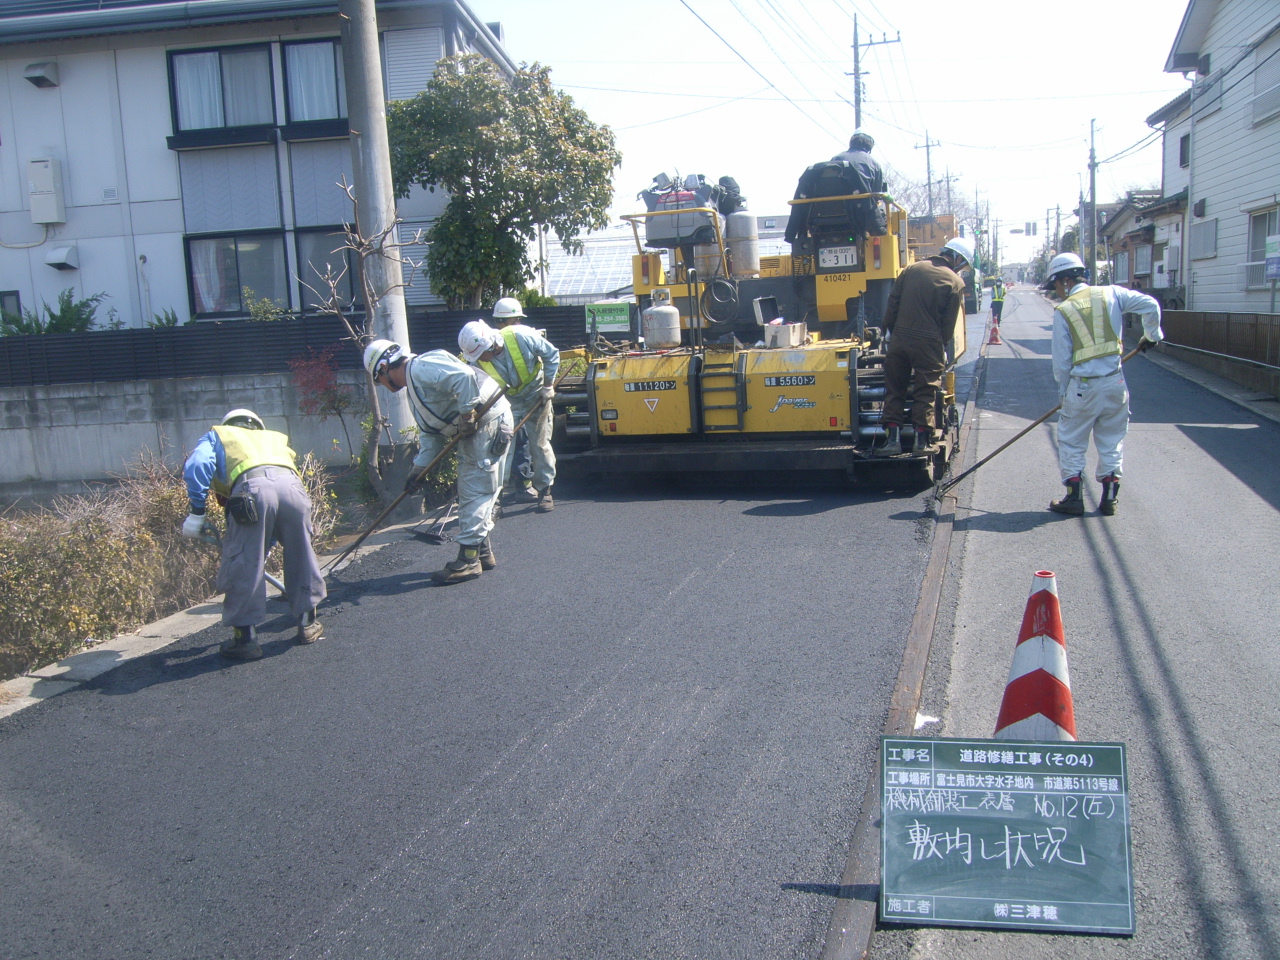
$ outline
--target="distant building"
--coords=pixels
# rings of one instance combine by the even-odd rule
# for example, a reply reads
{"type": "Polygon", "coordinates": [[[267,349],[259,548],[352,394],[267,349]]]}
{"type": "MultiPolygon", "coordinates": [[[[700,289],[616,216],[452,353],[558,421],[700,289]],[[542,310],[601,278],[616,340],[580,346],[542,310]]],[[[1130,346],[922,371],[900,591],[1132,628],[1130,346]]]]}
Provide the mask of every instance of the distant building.
{"type": "MultiPolygon", "coordinates": [[[[360,294],[350,256],[340,248],[342,223],[352,219],[351,203],[336,183],[353,180],[337,0],[193,0],[184,4],[147,0],[0,0],[0,88],[7,108],[0,118],[0,305],[11,311],[52,301],[68,286],[81,298],[104,290],[126,326],[140,326],[168,310],[181,320],[246,317],[249,297],[275,301],[294,313],[316,310],[317,268],[348,268],[340,292],[353,302],[360,294]]],[[[410,98],[425,88],[441,56],[480,51],[510,73],[517,69],[501,47],[501,27],[480,21],[463,0],[426,0],[377,4],[387,98],[410,98]]],[[[418,188],[398,205],[403,243],[431,224],[448,198],[418,188]]],[[[439,302],[422,276],[405,293],[410,306],[439,302]]],[[[421,258],[425,249],[409,244],[406,253],[421,258]]]]}

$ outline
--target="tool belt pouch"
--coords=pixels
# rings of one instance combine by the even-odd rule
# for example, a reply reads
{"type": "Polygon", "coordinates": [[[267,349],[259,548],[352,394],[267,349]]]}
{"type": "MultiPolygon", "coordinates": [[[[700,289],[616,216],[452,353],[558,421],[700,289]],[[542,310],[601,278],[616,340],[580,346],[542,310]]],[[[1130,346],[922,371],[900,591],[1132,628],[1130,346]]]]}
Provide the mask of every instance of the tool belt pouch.
{"type": "Polygon", "coordinates": [[[490,450],[491,455],[495,457],[501,457],[507,449],[514,435],[514,430],[513,425],[503,422],[491,443],[490,450]]]}
{"type": "Polygon", "coordinates": [[[239,524],[243,526],[248,526],[258,523],[259,515],[255,499],[251,495],[243,494],[237,494],[228,498],[226,505],[226,513],[239,524]]]}

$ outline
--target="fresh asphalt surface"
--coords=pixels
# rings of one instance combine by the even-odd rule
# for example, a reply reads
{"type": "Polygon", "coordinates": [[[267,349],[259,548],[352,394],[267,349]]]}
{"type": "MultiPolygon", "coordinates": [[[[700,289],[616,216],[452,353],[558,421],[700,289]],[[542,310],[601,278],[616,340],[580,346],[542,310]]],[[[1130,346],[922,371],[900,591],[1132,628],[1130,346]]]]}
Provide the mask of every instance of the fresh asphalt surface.
{"type": "Polygon", "coordinates": [[[932,523],[920,491],[868,490],[770,479],[750,485],[690,480],[642,484],[561,486],[552,515],[520,507],[500,522],[493,538],[500,566],[475,582],[436,588],[427,578],[454,550],[412,542],[393,544],[340,572],[322,614],[327,636],[312,647],[296,647],[284,617],[265,625],[263,661],[230,665],[215,651],[226,630],[213,627],[0,721],[0,955],[6,958],[585,958],[812,958],[820,952],[928,554],[932,523]]]}
{"type": "MultiPolygon", "coordinates": [[[[1126,366],[1132,413],[1118,515],[1099,517],[1091,453],[1086,518],[1058,517],[1044,508],[1060,492],[1052,420],[960,484],[945,607],[952,623],[940,625],[921,711],[945,720],[927,732],[954,737],[991,736],[1034,571],[1056,572],[1079,739],[1127,744],[1137,931],[1133,939],[953,929],[883,927],[874,935],[872,960],[1070,960],[1123,957],[1135,960],[1274,960],[1280,956],[1280,807],[1276,787],[1280,734],[1275,708],[1280,672],[1275,636],[1280,607],[1275,571],[1280,563],[1280,425],[1169,371],[1164,354],[1138,356],[1126,366]]],[[[1019,287],[1001,325],[1004,345],[987,347],[988,360],[966,458],[971,462],[989,453],[1057,402],[1049,368],[1050,305],[1027,287],[1019,287]]]]}

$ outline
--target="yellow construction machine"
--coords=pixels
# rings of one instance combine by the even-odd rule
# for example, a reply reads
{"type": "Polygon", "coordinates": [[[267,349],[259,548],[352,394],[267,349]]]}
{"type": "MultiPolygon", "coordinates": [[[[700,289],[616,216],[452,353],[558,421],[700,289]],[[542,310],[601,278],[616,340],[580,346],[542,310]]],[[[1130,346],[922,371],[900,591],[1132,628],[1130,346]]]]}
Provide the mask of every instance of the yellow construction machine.
{"type": "MultiPolygon", "coordinates": [[[[924,484],[941,477],[959,439],[953,375],[949,371],[935,401],[941,436],[928,453],[912,451],[913,432],[904,429],[902,456],[878,459],[872,447],[886,435],[880,422],[885,390],[879,326],[894,279],[910,261],[907,212],[887,194],[844,194],[791,202],[814,205],[805,215],[807,235],[793,243],[791,255],[759,257],[755,216],[739,210],[726,215],[714,203],[681,197],[643,213],[623,217],[635,233],[634,287],[644,340],[633,349],[590,353],[583,381],[558,401],[576,405],[575,420],[586,449],[563,458],[571,471],[599,475],[718,471],[842,471],[853,480],[904,474],[924,484]]],[[[963,316],[956,328],[955,356],[964,353],[963,316]]]]}

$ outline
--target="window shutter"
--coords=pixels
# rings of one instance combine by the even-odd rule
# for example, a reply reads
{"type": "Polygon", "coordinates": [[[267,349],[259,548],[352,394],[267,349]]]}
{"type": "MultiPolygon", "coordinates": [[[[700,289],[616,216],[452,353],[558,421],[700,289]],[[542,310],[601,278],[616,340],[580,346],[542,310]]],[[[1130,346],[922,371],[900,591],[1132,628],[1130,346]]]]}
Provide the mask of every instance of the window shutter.
{"type": "Polygon", "coordinates": [[[188,151],[178,154],[186,232],[197,233],[280,227],[281,222],[275,146],[254,146],[188,151]]]}
{"type": "Polygon", "coordinates": [[[426,243],[413,241],[420,231],[424,235],[431,225],[430,221],[399,224],[399,249],[401,257],[417,265],[416,270],[407,264],[401,265],[405,282],[404,294],[406,303],[411,306],[439,305],[444,303],[443,299],[433,293],[425,263],[428,247],[426,243]]]}
{"type": "Polygon", "coordinates": [[[1193,260],[1204,259],[1216,256],[1217,224],[1217,219],[1216,218],[1191,224],[1189,232],[1189,257],[1193,260]]]}
{"type": "Polygon", "coordinates": [[[434,72],[436,63],[443,55],[442,31],[438,28],[423,28],[419,29],[386,31],[383,35],[383,42],[387,96],[389,100],[400,100],[409,99],[424,91],[434,72]]]}

